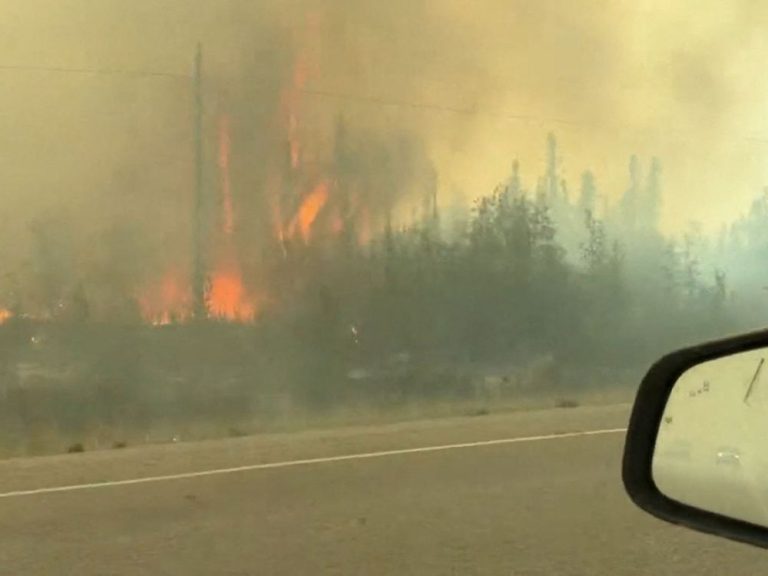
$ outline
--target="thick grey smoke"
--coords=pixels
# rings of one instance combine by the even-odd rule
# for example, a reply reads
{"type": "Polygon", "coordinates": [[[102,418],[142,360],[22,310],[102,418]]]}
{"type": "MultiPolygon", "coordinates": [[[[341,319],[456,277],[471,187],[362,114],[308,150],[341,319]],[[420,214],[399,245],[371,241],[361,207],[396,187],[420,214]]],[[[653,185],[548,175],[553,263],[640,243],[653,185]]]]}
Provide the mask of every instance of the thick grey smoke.
{"type": "Polygon", "coordinates": [[[161,274],[170,262],[189,262],[194,174],[193,94],[189,77],[196,42],[204,43],[205,63],[207,187],[216,194],[216,121],[224,113],[231,118],[233,196],[240,221],[239,242],[253,247],[274,224],[264,201],[270,175],[287,156],[281,101],[300,60],[304,76],[297,117],[307,155],[321,173],[334,166],[339,121],[346,126],[353,149],[348,170],[365,172],[360,192],[382,210],[407,218],[415,208],[399,201],[412,188],[436,186],[443,205],[484,194],[507,175],[513,158],[519,158],[525,179],[542,172],[545,132],[556,131],[566,154],[562,172],[572,181],[588,166],[596,173],[599,192],[612,201],[626,188],[625,160],[631,153],[664,159],[666,195],[662,223],[667,230],[678,231],[695,219],[714,229],[723,217],[733,217],[768,176],[759,137],[767,133],[762,104],[768,96],[761,69],[766,49],[759,34],[767,11],[751,2],[709,3],[693,12],[658,1],[609,6],[595,1],[544,3],[488,1],[479,4],[453,1],[357,2],[351,0],[278,2],[108,1],[5,1],[0,38],[2,61],[0,155],[0,211],[2,256],[11,274],[2,282],[5,293],[36,275],[41,259],[55,259],[58,276],[44,281],[69,289],[87,278],[97,299],[161,274]]]}

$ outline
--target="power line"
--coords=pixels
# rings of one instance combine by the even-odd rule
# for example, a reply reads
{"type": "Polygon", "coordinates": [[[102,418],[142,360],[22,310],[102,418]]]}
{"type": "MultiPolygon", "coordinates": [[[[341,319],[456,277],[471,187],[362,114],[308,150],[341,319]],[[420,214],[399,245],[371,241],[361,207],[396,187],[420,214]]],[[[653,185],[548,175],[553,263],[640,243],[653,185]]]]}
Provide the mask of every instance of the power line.
{"type": "MultiPolygon", "coordinates": [[[[588,126],[588,123],[573,120],[521,114],[498,114],[483,112],[475,108],[463,108],[426,102],[419,102],[397,99],[389,99],[373,96],[322,90],[304,89],[296,89],[300,93],[311,96],[358,102],[381,106],[419,110],[435,111],[460,115],[477,116],[488,116],[510,120],[543,123],[541,122],[578,126],[588,126]]],[[[44,72],[68,74],[122,76],[145,77],[165,77],[179,79],[192,80],[193,76],[181,73],[147,70],[128,70],[105,68],[84,68],[16,65],[0,64],[0,70],[13,71],[44,72]]]]}
{"type": "Polygon", "coordinates": [[[87,68],[65,67],[39,66],[0,64],[0,70],[11,71],[41,72],[71,74],[90,75],[125,76],[138,77],[163,77],[167,78],[191,80],[193,76],[185,74],[161,71],[143,70],[129,70],[106,68],[87,68]]]}
{"type": "Polygon", "coordinates": [[[590,126],[590,123],[561,118],[521,114],[507,114],[483,112],[475,107],[469,108],[462,108],[426,102],[415,102],[406,100],[392,99],[348,93],[344,93],[320,90],[304,89],[299,89],[300,94],[367,103],[374,105],[421,110],[429,110],[461,115],[494,117],[514,121],[523,121],[540,123],[544,122],[580,126],[590,126]]]}
{"type": "MultiPolygon", "coordinates": [[[[582,128],[592,128],[604,130],[617,129],[633,129],[634,127],[624,124],[613,124],[528,114],[511,114],[482,111],[475,107],[469,108],[452,107],[434,103],[391,99],[347,93],[307,89],[297,89],[298,92],[309,95],[390,107],[435,111],[462,115],[486,117],[509,121],[534,123],[541,125],[554,124],[582,128]]],[[[736,134],[732,139],[759,144],[768,145],[768,137],[758,135],[736,134]]],[[[667,135],[674,135],[687,139],[698,138],[693,132],[665,127],[661,130],[667,135]]]]}
{"type": "MultiPolygon", "coordinates": [[[[402,99],[395,99],[344,92],[301,88],[296,88],[297,92],[310,96],[395,108],[438,112],[459,115],[494,118],[507,121],[532,123],[540,125],[554,124],[573,127],[602,129],[633,128],[626,125],[611,125],[565,118],[544,116],[531,114],[511,114],[482,111],[475,107],[464,108],[431,102],[418,102],[402,99]]],[[[137,77],[154,77],[187,80],[192,81],[192,75],[175,72],[148,70],[133,70],[106,68],[82,68],[0,64],[0,71],[19,71],[90,75],[137,77]]],[[[739,135],[735,139],[757,144],[768,145],[768,138],[763,136],[739,135]]],[[[664,133],[690,139],[695,137],[692,133],[677,129],[664,128],[664,133]]]]}

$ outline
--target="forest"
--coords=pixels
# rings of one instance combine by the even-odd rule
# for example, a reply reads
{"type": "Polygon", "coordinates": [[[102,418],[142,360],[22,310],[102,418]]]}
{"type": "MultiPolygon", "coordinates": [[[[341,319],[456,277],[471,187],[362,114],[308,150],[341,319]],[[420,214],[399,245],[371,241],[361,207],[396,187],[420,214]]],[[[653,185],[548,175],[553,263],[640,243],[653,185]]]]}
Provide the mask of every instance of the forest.
{"type": "Polygon", "coordinates": [[[218,319],[166,322],[158,326],[130,317],[106,319],[93,316],[87,282],[69,275],[55,256],[57,243],[50,230],[30,229],[37,293],[50,293],[51,314],[44,318],[24,313],[23,301],[11,302],[0,326],[0,425],[4,454],[50,450],[51,438],[97,446],[173,438],[244,434],[276,427],[289,416],[403,407],[440,402],[470,403],[482,413],[543,394],[579,403],[583,391],[621,389],[629,398],[646,368],[660,355],[677,347],[761,326],[765,282],[761,271],[768,252],[768,192],[759,193],[742,217],[712,236],[694,222],[674,238],[660,232],[659,221],[665,190],[661,160],[628,158],[626,188],[610,203],[595,173],[586,170],[575,185],[561,177],[561,153],[554,135],[548,135],[545,170],[535,182],[523,182],[518,163],[512,160],[508,178],[476,199],[470,210],[445,208],[431,190],[417,218],[405,224],[388,221],[364,243],[351,225],[317,242],[293,242],[286,255],[266,261],[275,297],[251,322],[234,322],[218,319]]]}

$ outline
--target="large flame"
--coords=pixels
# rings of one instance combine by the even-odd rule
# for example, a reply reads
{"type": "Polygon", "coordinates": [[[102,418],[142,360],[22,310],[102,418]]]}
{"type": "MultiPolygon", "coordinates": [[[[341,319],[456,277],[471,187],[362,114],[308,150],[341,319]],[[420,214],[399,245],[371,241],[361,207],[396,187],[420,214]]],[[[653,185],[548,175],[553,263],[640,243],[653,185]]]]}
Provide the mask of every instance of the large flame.
{"type": "MultiPolygon", "coordinates": [[[[217,161],[220,178],[221,210],[213,252],[214,257],[211,266],[206,293],[206,309],[208,318],[240,322],[249,322],[255,319],[257,311],[256,299],[246,288],[235,245],[235,213],[231,187],[230,165],[231,161],[230,119],[224,115],[218,120],[218,152],[217,161]]],[[[192,318],[193,300],[189,277],[180,273],[177,268],[173,267],[157,282],[149,285],[139,295],[139,304],[144,320],[155,325],[162,325],[187,321],[192,318]]]]}
{"type": "Polygon", "coordinates": [[[268,192],[270,198],[274,227],[285,257],[285,237],[290,235],[286,229],[286,222],[282,204],[285,192],[284,188],[286,177],[290,182],[293,176],[297,174],[301,168],[303,150],[300,127],[300,108],[302,93],[306,86],[309,73],[309,63],[306,50],[302,47],[305,43],[299,31],[294,31],[296,46],[300,47],[295,56],[289,80],[283,87],[280,97],[280,104],[278,124],[287,141],[288,147],[288,167],[282,162],[273,165],[273,171],[269,179],[268,192]]]}
{"type": "Polygon", "coordinates": [[[305,243],[309,241],[313,225],[322,209],[328,201],[329,193],[329,186],[327,181],[323,181],[316,186],[306,197],[302,202],[297,213],[294,217],[289,226],[288,233],[288,237],[294,237],[297,229],[305,243]]]}
{"type": "Polygon", "coordinates": [[[209,294],[208,305],[209,317],[232,321],[247,322],[254,321],[256,314],[256,306],[254,301],[245,290],[241,273],[236,269],[229,272],[217,272],[212,279],[209,294]]]}
{"type": "MultiPolygon", "coordinates": [[[[347,228],[360,245],[367,245],[372,239],[374,218],[352,183],[335,180],[333,167],[317,142],[311,138],[312,131],[303,126],[302,95],[316,72],[312,57],[312,32],[319,24],[311,20],[296,39],[297,50],[292,67],[280,95],[277,125],[287,149],[283,148],[281,162],[263,158],[269,168],[264,183],[266,207],[272,222],[272,238],[285,259],[289,259],[291,242],[297,240],[306,244],[321,242],[328,236],[341,234],[347,228]]],[[[220,115],[217,124],[218,153],[216,157],[219,179],[219,212],[216,219],[215,232],[209,240],[205,301],[208,318],[238,322],[251,322],[257,317],[266,297],[265,284],[260,280],[258,298],[254,288],[254,277],[243,269],[237,239],[242,235],[238,229],[236,198],[233,194],[232,167],[233,146],[230,116],[220,115]]],[[[193,301],[190,279],[183,281],[176,270],[167,274],[140,298],[142,313],[147,321],[161,324],[192,318],[193,301]]]]}
{"type": "Polygon", "coordinates": [[[222,208],[222,226],[216,258],[210,279],[210,284],[207,294],[207,309],[209,317],[229,321],[250,322],[256,317],[256,299],[245,287],[234,241],[234,209],[231,190],[230,163],[231,151],[231,141],[229,121],[227,115],[219,118],[219,143],[218,166],[219,165],[222,208]]]}

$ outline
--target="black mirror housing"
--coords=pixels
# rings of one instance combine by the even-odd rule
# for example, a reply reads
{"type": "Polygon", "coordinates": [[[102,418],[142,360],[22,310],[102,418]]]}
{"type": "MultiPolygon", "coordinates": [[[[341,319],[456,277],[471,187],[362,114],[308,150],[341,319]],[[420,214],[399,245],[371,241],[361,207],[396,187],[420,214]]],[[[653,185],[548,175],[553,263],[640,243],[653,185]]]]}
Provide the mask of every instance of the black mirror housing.
{"type": "Polygon", "coordinates": [[[657,518],[692,529],[768,549],[768,528],[691,506],[672,499],[661,492],[655,483],[652,472],[653,457],[661,423],[670,394],[677,381],[687,370],[704,362],[768,346],[768,330],[735,336],[679,350],[664,356],[652,366],[642,381],[634,403],[626,436],[622,467],[622,476],[625,488],[629,496],[636,505],[657,518]]]}

